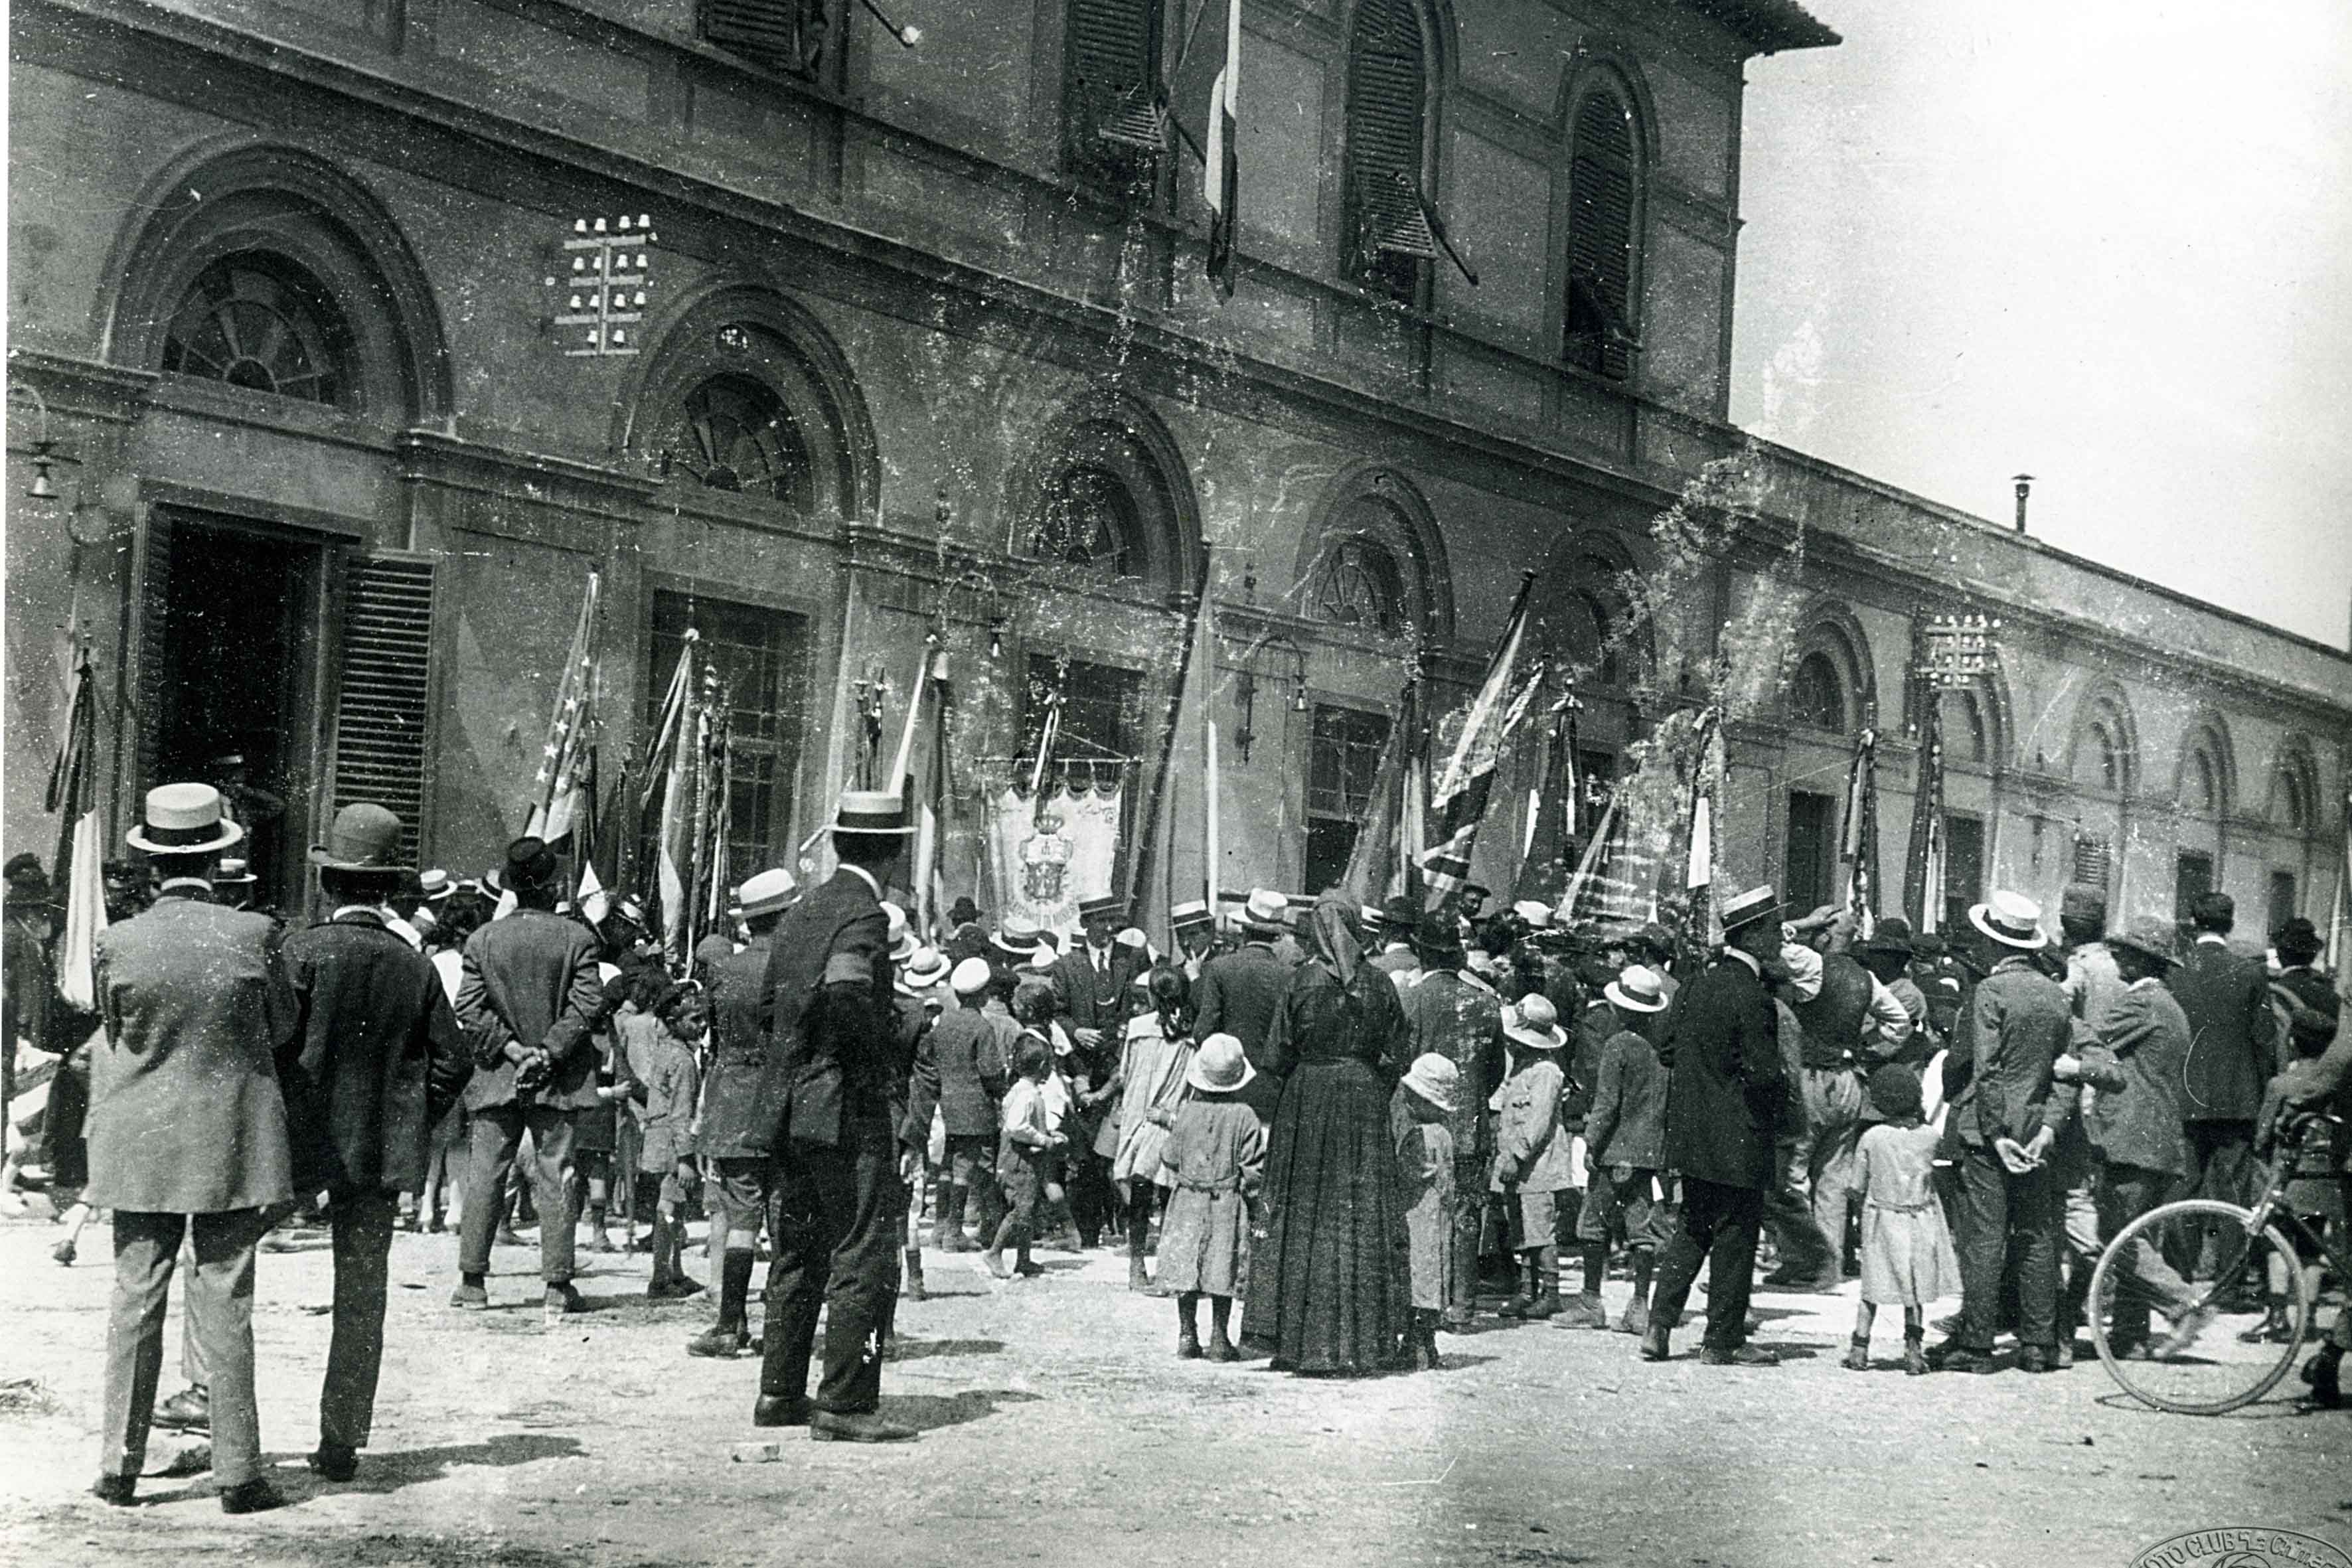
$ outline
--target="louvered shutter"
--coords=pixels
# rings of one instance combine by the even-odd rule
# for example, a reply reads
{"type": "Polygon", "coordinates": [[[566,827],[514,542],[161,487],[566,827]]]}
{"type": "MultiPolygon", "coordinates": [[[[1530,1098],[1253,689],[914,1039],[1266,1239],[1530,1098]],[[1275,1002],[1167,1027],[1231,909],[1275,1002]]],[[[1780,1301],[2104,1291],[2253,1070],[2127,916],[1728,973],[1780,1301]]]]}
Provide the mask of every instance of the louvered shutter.
{"type": "Polygon", "coordinates": [[[1352,246],[1351,271],[1401,299],[1411,299],[1417,282],[1420,260],[1435,255],[1435,245],[1412,194],[1423,174],[1426,94],[1423,37],[1410,0],[1365,0],[1359,10],[1350,50],[1347,127],[1347,202],[1352,246]]]}
{"type": "Polygon", "coordinates": [[[343,643],[335,733],[333,807],[369,801],[393,811],[404,824],[404,851],[414,865],[425,805],[435,570],[429,559],[375,557],[353,561],[347,571],[343,643]]]}
{"type": "Polygon", "coordinates": [[[169,627],[169,595],[173,528],[167,513],[152,508],[136,542],[136,619],[131,644],[136,662],[134,683],[135,776],[131,783],[131,804],[134,811],[145,790],[157,783],[158,751],[168,718],[169,627]]]}
{"type": "Polygon", "coordinates": [[[709,43],[798,74],[813,74],[819,60],[823,37],[823,0],[700,0],[701,34],[709,43]]]}
{"type": "Polygon", "coordinates": [[[1152,153],[1160,145],[1154,87],[1157,5],[1150,0],[1068,0],[1066,17],[1064,74],[1066,163],[1071,173],[1096,183],[1124,188],[1151,181],[1152,153]]]}
{"type": "Polygon", "coordinates": [[[2073,880],[2103,889],[2109,888],[2112,867],[2112,853],[2109,842],[2105,837],[2081,834],[2074,842],[2073,880]]]}
{"type": "Polygon", "coordinates": [[[1634,153],[1630,119],[1622,100],[1611,92],[1589,93],[1579,109],[1573,133],[1569,268],[1570,291],[1567,355],[1572,362],[1620,380],[1630,374],[1633,323],[1631,304],[1634,195],[1634,153]]]}

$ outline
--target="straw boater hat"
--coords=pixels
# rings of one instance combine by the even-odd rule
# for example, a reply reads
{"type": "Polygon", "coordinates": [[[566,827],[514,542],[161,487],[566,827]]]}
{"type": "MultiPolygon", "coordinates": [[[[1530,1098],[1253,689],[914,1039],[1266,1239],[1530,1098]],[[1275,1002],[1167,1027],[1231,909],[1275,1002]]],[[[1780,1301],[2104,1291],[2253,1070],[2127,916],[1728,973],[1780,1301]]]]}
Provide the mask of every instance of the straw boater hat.
{"type": "Polygon", "coordinates": [[[951,965],[943,954],[929,947],[919,947],[906,963],[895,984],[898,990],[906,994],[918,996],[934,990],[950,978],[951,965]]]}
{"type": "Polygon", "coordinates": [[[1172,905],[1170,913],[1171,931],[1180,938],[1187,931],[1213,929],[1214,921],[1206,900],[1195,900],[1172,905]]]}
{"type": "Polygon", "coordinates": [[[212,785],[199,783],[178,783],[156,786],[145,795],[144,821],[128,831],[125,841],[131,847],[152,854],[191,855],[215,853],[241,842],[245,836],[243,827],[223,817],[221,793],[212,785]]]}
{"type": "Polygon", "coordinates": [[[1774,889],[1767,884],[1737,895],[1725,901],[1720,910],[1721,926],[1726,935],[1764,920],[1778,917],[1781,905],[1774,889]]]}
{"type": "MultiPolygon", "coordinates": [[[[381,805],[362,802],[346,805],[336,814],[331,827],[328,845],[311,848],[310,859],[320,869],[346,872],[388,872],[397,870],[402,826],[397,816],[381,805]]],[[[518,842],[539,843],[536,839],[518,842]]]]}
{"type": "Polygon", "coordinates": [[[1459,1068],[1451,1058],[1437,1053],[1426,1053],[1415,1058],[1402,1081],[1405,1088],[1442,1110],[1451,1113],[1458,1110],[1458,1092],[1459,1068]]]}
{"type": "Polygon", "coordinates": [[[838,797],[835,818],[828,826],[834,834],[911,835],[916,829],[908,820],[903,796],[891,792],[844,790],[838,797]]]}
{"type": "Polygon", "coordinates": [[[950,976],[950,986],[959,997],[973,995],[986,989],[992,979],[993,972],[984,958],[974,956],[965,958],[954,965],[950,976]]]}
{"type": "Polygon", "coordinates": [[[1538,900],[1522,900],[1514,903],[1511,910],[1535,931],[1549,931],[1554,920],[1551,907],[1538,900]]]}
{"type": "Polygon", "coordinates": [[[914,956],[919,945],[904,909],[893,901],[884,900],[881,905],[887,922],[887,937],[890,944],[889,956],[892,962],[903,964],[914,956]]]}
{"type": "Polygon", "coordinates": [[[1622,970],[1617,979],[1610,982],[1603,988],[1605,996],[1612,1004],[1629,1010],[1646,1014],[1663,1011],[1667,1005],[1661,977],[1647,966],[1631,965],[1622,970]]]}
{"type": "Polygon", "coordinates": [[[740,890],[740,900],[745,919],[752,919],[781,911],[790,900],[796,885],[791,872],[782,868],[772,868],[755,874],[745,881],[740,890]]]}
{"type": "Polygon", "coordinates": [[[1974,905],[1969,910],[1969,919],[1976,929],[1997,942],[2021,951],[2039,951],[2047,945],[2048,939],[2040,929],[2042,911],[2040,905],[2032,900],[2010,891],[1996,891],[1987,901],[1974,905]]]}
{"type": "Polygon", "coordinates": [[[257,885],[257,876],[251,871],[249,862],[243,858],[224,857],[218,863],[210,879],[215,887],[257,885]]]}
{"type": "Polygon", "coordinates": [[[1559,1049],[1567,1044],[1567,1035],[1558,1026],[1556,1011],[1552,1003],[1539,993],[1530,993],[1515,1005],[1507,1005],[1502,1010],[1502,1030],[1507,1037],[1532,1049],[1548,1051],[1559,1049]]]}
{"type": "Polygon", "coordinates": [[[1242,922],[1246,931],[1277,935],[1283,931],[1287,900],[1280,892],[1260,888],[1250,890],[1245,902],[1242,922]]]}
{"type": "Polygon", "coordinates": [[[1007,912],[989,938],[991,944],[1001,952],[1016,958],[1029,959],[1038,951],[1041,933],[1038,927],[1027,918],[1007,912]]]}
{"type": "Polygon", "coordinates": [[[2154,959],[2163,967],[2171,967],[2179,963],[2175,931],[2169,923],[2160,920],[2144,919],[2133,922],[2126,931],[2109,934],[2105,940],[2109,948],[2125,947],[2154,959]]]}
{"type": "Polygon", "coordinates": [[[1247,1085],[1255,1075],[1240,1042],[1234,1035],[1219,1032],[1202,1040],[1184,1076],[1187,1085],[1202,1093],[1222,1093],[1234,1091],[1247,1085]]]}
{"type": "Polygon", "coordinates": [[[430,902],[440,902],[451,897],[457,889],[457,884],[446,869],[436,868],[424,870],[418,874],[418,880],[424,899],[430,902]]]}

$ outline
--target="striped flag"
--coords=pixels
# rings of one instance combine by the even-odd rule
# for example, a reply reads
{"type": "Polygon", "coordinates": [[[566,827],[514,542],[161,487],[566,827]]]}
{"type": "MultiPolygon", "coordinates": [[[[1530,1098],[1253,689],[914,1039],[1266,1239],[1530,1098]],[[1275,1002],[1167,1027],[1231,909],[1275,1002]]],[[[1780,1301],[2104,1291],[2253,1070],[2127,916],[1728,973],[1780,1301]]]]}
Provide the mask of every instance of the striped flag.
{"type": "Polygon", "coordinates": [[[1465,714],[1448,762],[1429,796],[1432,844],[1420,855],[1432,896],[1441,900],[1458,891],[1466,881],[1477,828],[1485,816],[1504,742],[1533,700],[1535,681],[1523,681],[1518,667],[1525,646],[1533,572],[1525,573],[1486,678],[1465,714]]]}
{"type": "Polygon", "coordinates": [[[555,703],[534,784],[536,793],[523,833],[554,844],[568,837],[593,809],[593,795],[583,789],[583,775],[593,786],[595,672],[593,645],[600,585],[600,574],[591,571],[582,610],[557,689],[555,703]]]}
{"type": "Polygon", "coordinates": [[[1842,858],[1847,868],[1846,907],[1854,918],[1857,936],[1865,941],[1874,934],[1879,885],[1878,851],[1878,805],[1875,775],[1875,731],[1866,727],[1862,732],[1849,774],[1842,858]]]}
{"type": "Polygon", "coordinates": [[[1223,298],[1234,292],[1239,194],[1237,121],[1242,29],[1239,0],[1209,0],[1196,16],[1191,36],[1179,60],[1171,93],[1174,119],[1203,156],[1203,195],[1212,216],[1205,269],[1223,298]]]}
{"type": "MultiPolygon", "coordinates": [[[[85,1012],[97,1012],[93,969],[95,939],[107,927],[103,880],[104,838],[98,808],[95,710],[88,650],[74,622],[66,629],[69,646],[66,724],[46,791],[45,810],[59,817],[59,840],[53,862],[66,890],[64,928],[56,943],[56,977],[59,994],[69,1005],[85,1012]]],[[[14,1049],[14,1041],[0,1043],[0,1048],[14,1049]]]]}

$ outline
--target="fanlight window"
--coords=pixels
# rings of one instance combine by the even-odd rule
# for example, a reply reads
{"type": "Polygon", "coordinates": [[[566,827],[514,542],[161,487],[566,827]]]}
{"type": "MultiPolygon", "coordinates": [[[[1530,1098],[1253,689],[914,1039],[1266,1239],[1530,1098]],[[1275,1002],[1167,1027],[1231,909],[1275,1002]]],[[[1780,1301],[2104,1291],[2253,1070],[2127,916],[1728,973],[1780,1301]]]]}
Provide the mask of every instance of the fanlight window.
{"type": "Polygon", "coordinates": [[[325,290],[307,273],[278,258],[255,252],[226,257],[205,268],[191,285],[167,329],[163,366],[165,371],[306,402],[349,408],[356,402],[357,387],[350,362],[352,341],[348,327],[325,290]]]}
{"type": "Polygon", "coordinates": [[[1046,484],[1037,520],[1029,535],[1030,552],[1040,559],[1097,570],[1118,576],[1131,575],[1131,543],[1139,525],[1133,499],[1118,476],[1098,467],[1073,466],[1057,470],[1046,484]]]}
{"type": "Polygon", "coordinates": [[[665,455],[668,466],[684,471],[708,489],[770,498],[796,507],[808,504],[813,468],[806,444],[780,395],[765,383],[750,375],[714,376],[697,386],[684,400],[681,428],[665,455]]]}
{"type": "Polygon", "coordinates": [[[1842,681],[1832,659],[1825,653],[1816,652],[1807,655],[1799,664],[1791,687],[1790,709],[1793,719],[1798,722],[1826,730],[1842,731],[1846,727],[1845,703],[1842,681]]]}
{"type": "Polygon", "coordinates": [[[1332,552],[1318,596],[1317,610],[1322,618],[1336,625],[1367,626],[1389,635],[1402,630],[1403,596],[1401,575],[1393,556],[1380,544],[1361,538],[1342,541],[1332,552]]]}

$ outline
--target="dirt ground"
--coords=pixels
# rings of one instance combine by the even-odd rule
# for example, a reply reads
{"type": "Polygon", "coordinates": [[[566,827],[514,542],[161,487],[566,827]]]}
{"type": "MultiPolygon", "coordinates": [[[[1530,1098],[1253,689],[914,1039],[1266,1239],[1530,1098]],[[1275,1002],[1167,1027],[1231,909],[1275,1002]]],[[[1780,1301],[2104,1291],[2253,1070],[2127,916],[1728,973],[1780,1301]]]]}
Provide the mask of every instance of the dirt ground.
{"type": "MultiPolygon", "coordinates": [[[[2284,1395],[2228,1419],[2158,1415],[2125,1400],[2094,1361],[2058,1377],[1853,1374],[1839,1367],[1853,1298],[1760,1296],[1766,1342],[1794,1358],[1773,1371],[1703,1367],[1688,1329],[1667,1366],[1641,1364],[1631,1337],[1528,1325],[1441,1338],[1444,1371],[1339,1384],[1173,1359],[1173,1306],[1126,1291],[1123,1258],[1044,1253],[1047,1278],[998,1285],[960,1258],[930,1258],[930,1300],[901,1306],[902,1357],[886,1370],[886,1411],[923,1429],[916,1444],[866,1449],[751,1428],[755,1363],[690,1360],[681,1345],[709,1316],[706,1303],[647,1304],[645,1258],[591,1258],[580,1285],[594,1310],[552,1332],[541,1326],[533,1251],[499,1250],[488,1314],[451,1312],[455,1237],[399,1236],[376,1435],[353,1484],[326,1485],[305,1469],[328,1331],[331,1260],[320,1245],[261,1258],[256,1315],[264,1440],[293,1506],[264,1516],[224,1517],[208,1477],[145,1479],[138,1508],[114,1510],[89,1498],[110,1263],[109,1233],[93,1226],[72,1269],[49,1261],[50,1227],[34,1219],[0,1226],[0,1562],[34,1564],[543,1565],[1015,1563],[1134,1564],[1505,1563],[1747,1565],[2128,1563],[2139,1548],[2190,1529],[2263,1523],[2352,1546],[2352,1415],[2297,1415],[2284,1395]],[[774,1462],[733,1462],[730,1450],[759,1436],[781,1440],[774,1462]]],[[[177,1387],[175,1299],[164,1388],[177,1387]]],[[[1900,1331],[1882,1321],[1878,1354],[1894,1358],[1900,1331]]],[[[174,1450],[159,1433],[151,1472],[174,1450]]]]}

